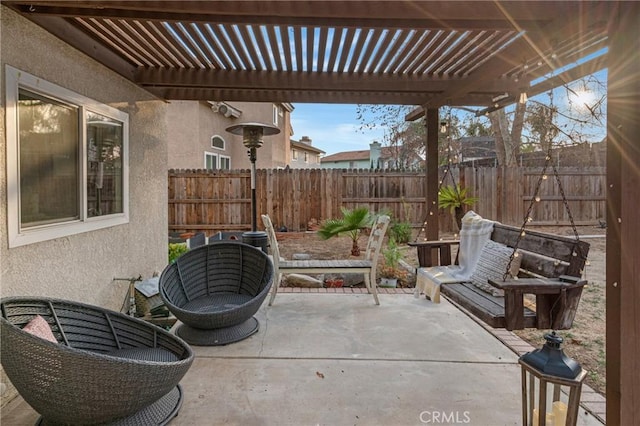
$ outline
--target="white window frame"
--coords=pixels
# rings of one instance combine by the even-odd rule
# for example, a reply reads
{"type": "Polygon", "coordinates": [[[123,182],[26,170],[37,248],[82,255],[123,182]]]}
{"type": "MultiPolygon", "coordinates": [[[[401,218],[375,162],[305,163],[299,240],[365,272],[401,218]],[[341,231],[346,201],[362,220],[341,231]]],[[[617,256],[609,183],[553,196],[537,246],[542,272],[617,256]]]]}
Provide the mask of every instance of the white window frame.
{"type": "Polygon", "coordinates": [[[305,151],[304,154],[304,162],[307,163],[309,162],[309,153],[305,151]]]}
{"type": "Polygon", "coordinates": [[[129,223],[129,118],[128,114],[27,73],[7,65],[5,69],[6,117],[7,159],[7,208],[8,240],[9,248],[12,248],[129,223]],[[79,110],[80,141],[79,146],[79,218],[66,221],[20,229],[20,195],[18,99],[20,88],[45,96],[75,107],[79,110]],[[87,114],[90,111],[123,123],[122,169],[122,202],[123,212],[109,215],[88,217],[87,176],[87,114]]]}
{"type": "Polygon", "coordinates": [[[275,104],[273,104],[273,124],[276,126],[278,126],[279,118],[279,106],[275,104]]]}
{"type": "Polygon", "coordinates": [[[213,135],[211,138],[211,148],[213,149],[217,149],[223,151],[227,150],[226,149],[226,141],[222,136],[218,135],[213,135]],[[218,139],[222,140],[223,145],[222,148],[214,146],[213,141],[216,138],[220,138],[218,139]]]}
{"type": "Polygon", "coordinates": [[[218,164],[219,170],[231,170],[231,158],[230,156],[220,155],[218,157],[218,164]],[[229,160],[228,161],[229,167],[227,168],[223,168],[221,167],[221,163],[223,159],[229,160]]]}
{"type": "Polygon", "coordinates": [[[203,166],[205,170],[218,170],[218,154],[213,152],[205,151],[203,155],[203,166]],[[213,157],[216,167],[215,169],[209,169],[207,166],[207,158],[209,157],[213,157]]]}
{"type": "Polygon", "coordinates": [[[231,157],[227,156],[217,153],[206,151],[205,150],[203,158],[204,162],[204,168],[207,170],[230,170],[231,168],[231,157]],[[207,166],[207,157],[210,157],[209,156],[214,158],[216,167],[215,169],[208,169],[207,166]],[[224,159],[228,160],[229,164],[229,168],[227,169],[223,169],[219,166],[221,166],[221,159],[224,159]]]}
{"type": "Polygon", "coordinates": [[[292,149],[291,151],[292,159],[293,160],[297,161],[299,156],[298,155],[298,151],[296,149],[292,149]]]}

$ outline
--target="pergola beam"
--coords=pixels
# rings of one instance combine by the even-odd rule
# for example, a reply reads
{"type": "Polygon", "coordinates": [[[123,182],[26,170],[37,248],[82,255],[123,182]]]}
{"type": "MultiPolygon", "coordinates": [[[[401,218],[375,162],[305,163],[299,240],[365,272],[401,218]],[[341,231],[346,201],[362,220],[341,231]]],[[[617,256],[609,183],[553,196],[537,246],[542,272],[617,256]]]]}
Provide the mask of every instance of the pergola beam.
{"type": "MultiPolygon", "coordinates": [[[[464,83],[465,78],[436,78],[412,75],[398,76],[386,74],[325,73],[243,70],[140,68],[135,73],[134,82],[144,87],[157,88],[163,87],[174,88],[194,88],[239,90],[243,89],[254,90],[258,83],[261,90],[337,91],[352,92],[364,91],[381,93],[386,92],[432,95],[464,83]]],[[[516,90],[517,84],[508,80],[488,81],[482,88],[484,93],[474,93],[478,96],[490,97],[492,93],[516,90]]]]}

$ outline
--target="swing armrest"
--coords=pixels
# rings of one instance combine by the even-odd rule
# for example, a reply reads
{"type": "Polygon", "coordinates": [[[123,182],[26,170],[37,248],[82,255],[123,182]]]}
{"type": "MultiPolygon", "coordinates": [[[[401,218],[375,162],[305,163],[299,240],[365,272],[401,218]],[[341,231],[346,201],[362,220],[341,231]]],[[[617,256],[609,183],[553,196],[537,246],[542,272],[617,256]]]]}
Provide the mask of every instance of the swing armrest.
{"type": "Polygon", "coordinates": [[[418,256],[419,267],[442,266],[451,265],[451,246],[460,244],[460,240],[441,240],[435,241],[410,242],[408,244],[409,246],[416,247],[418,256]],[[437,249],[437,254],[432,252],[437,249]]]}
{"type": "Polygon", "coordinates": [[[582,289],[587,281],[580,278],[563,275],[557,278],[535,278],[513,279],[505,281],[488,280],[491,285],[504,290],[505,329],[510,330],[524,329],[525,323],[524,294],[534,294],[536,298],[536,322],[535,327],[539,329],[567,329],[571,327],[582,289]]]}

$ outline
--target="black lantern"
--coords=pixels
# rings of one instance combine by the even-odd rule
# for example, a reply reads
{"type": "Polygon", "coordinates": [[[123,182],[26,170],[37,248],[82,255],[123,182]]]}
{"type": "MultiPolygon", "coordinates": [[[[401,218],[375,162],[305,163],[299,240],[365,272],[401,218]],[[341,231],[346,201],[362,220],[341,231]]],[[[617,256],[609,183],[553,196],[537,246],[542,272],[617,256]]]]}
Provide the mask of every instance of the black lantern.
{"type": "Polygon", "coordinates": [[[258,247],[262,248],[263,251],[267,252],[267,233],[257,231],[256,181],[256,168],[255,164],[257,156],[257,148],[261,147],[263,143],[263,136],[275,135],[280,133],[280,128],[271,125],[252,122],[247,123],[243,123],[228,127],[226,130],[233,134],[242,135],[244,146],[249,149],[248,153],[251,164],[251,204],[252,210],[251,227],[251,231],[243,233],[243,242],[258,247]]]}
{"type": "Polygon", "coordinates": [[[561,425],[575,426],[577,421],[582,384],[587,373],[576,361],[566,356],[560,347],[563,339],[552,332],[544,336],[546,341],[542,348],[530,352],[520,357],[519,362],[522,368],[522,413],[524,426],[557,426],[561,425]]]}

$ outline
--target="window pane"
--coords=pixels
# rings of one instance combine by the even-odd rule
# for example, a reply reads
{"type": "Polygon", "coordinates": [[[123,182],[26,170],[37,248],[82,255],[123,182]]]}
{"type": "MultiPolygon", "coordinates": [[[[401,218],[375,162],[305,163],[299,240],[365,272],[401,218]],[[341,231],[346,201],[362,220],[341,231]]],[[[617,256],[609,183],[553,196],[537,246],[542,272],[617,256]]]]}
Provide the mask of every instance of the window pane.
{"type": "Polygon", "coordinates": [[[113,119],[91,112],[87,112],[87,121],[87,216],[91,217],[114,214],[123,212],[123,124],[113,119]]]}
{"type": "Polygon", "coordinates": [[[217,168],[217,156],[212,154],[206,153],[205,154],[205,169],[212,170],[216,170],[217,168]]]}
{"type": "Polygon", "coordinates": [[[23,89],[19,89],[18,107],[19,117],[20,211],[20,229],[41,225],[79,219],[79,126],[78,109],[60,103],[52,99],[32,93],[23,89]]]}
{"type": "Polygon", "coordinates": [[[230,170],[230,161],[231,161],[230,157],[228,157],[220,156],[220,169],[223,170],[230,170]]]}
{"type": "Polygon", "coordinates": [[[222,138],[218,136],[213,136],[211,142],[211,146],[214,148],[223,149],[224,151],[225,147],[225,142],[222,138]]]}

